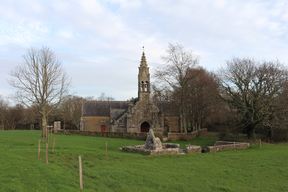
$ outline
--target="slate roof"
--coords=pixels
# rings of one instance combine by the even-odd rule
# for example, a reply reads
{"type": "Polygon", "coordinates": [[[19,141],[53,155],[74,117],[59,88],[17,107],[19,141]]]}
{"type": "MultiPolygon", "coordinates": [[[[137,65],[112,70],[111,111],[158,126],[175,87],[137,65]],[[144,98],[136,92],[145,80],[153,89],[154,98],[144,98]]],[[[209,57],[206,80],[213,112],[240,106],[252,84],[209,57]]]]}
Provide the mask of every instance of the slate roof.
{"type": "MultiPolygon", "coordinates": [[[[110,107],[111,109],[111,120],[116,120],[122,116],[127,110],[128,109],[129,101],[83,101],[83,116],[104,116],[109,117],[110,115],[110,107]]],[[[164,114],[164,116],[179,116],[179,111],[177,111],[171,102],[163,101],[154,102],[154,103],[161,111],[161,107],[162,107],[164,114]]]]}
{"type": "Polygon", "coordinates": [[[111,107],[111,114],[110,119],[113,120],[117,120],[128,110],[126,109],[112,109],[111,107]]]}
{"type": "Polygon", "coordinates": [[[158,101],[153,103],[159,108],[160,111],[162,106],[162,108],[164,113],[164,116],[179,116],[179,111],[177,111],[175,107],[174,107],[172,102],[166,101],[158,101]]]}
{"type": "Polygon", "coordinates": [[[128,109],[128,107],[129,101],[83,101],[83,116],[104,116],[109,117],[110,115],[110,107],[116,109],[128,109]]]}

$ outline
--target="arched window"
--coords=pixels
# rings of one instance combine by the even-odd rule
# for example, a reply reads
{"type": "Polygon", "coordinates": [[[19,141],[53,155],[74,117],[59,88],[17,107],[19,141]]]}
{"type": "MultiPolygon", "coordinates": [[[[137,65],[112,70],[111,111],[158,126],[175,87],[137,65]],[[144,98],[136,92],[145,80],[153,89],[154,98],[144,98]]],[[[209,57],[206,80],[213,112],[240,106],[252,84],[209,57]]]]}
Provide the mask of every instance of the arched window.
{"type": "Polygon", "coordinates": [[[147,80],[145,83],[145,91],[148,91],[149,83],[147,80]]]}
{"type": "Polygon", "coordinates": [[[141,83],[141,91],[145,91],[145,86],[143,80],[141,83]]]}

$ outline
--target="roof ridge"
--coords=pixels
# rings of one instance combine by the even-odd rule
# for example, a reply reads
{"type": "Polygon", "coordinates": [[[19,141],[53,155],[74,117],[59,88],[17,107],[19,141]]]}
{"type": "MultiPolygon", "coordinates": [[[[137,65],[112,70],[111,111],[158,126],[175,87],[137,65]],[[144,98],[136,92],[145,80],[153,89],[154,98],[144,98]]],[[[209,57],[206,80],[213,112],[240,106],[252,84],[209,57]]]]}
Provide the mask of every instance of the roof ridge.
{"type": "Polygon", "coordinates": [[[131,102],[129,101],[83,101],[86,102],[131,102]]]}

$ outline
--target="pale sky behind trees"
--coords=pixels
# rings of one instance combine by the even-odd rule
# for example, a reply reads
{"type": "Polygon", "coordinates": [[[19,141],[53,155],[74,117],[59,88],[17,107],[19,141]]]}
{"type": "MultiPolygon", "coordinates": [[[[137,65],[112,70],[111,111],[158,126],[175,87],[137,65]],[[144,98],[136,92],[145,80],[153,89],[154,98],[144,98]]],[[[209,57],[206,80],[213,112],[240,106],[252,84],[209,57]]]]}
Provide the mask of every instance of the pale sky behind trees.
{"type": "Polygon", "coordinates": [[[72,79],[73,86],[71,93],[81,96],[100,96],[103,91],[107,96],[112,96],[117,100],[126,100],[132,97],[137,97],[138,65],[139,67],[144,44],[146,57],[151,73],[155,67],[162,65],[161,55],[165,54],[169,42],[182,44],[186,49],[193,50],[200,58],[200,65],[211,71],[216,70],[233,57],[250,57],[260,60],[277,60],[288,66],[288,0],[202,0],[142,0],[73,0],[69,1],[53,0],[46,1],[32,0],[0,0],[0,94],[5,97],[14,92],[5,79],[10,78],[9,72],[22,62],[22,56],[27,48],[47,46],[57,53],[67,73],[72,79]]]}

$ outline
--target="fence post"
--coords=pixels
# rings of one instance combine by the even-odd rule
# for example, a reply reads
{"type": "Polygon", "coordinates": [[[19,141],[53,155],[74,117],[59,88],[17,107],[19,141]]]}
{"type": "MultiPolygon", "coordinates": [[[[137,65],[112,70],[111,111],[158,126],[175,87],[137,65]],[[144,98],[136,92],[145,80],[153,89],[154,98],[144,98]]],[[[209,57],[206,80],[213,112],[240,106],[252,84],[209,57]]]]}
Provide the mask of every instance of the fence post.
{"type": "Polygon", "coordinates": [[[83,189],[83,185],[82,176],[82,165],[81,156],[79,156],[79,174],[80,184],[80,188],[83,189]]]}
{"type": "Polygon", "coordinates": [[[260,140],[260,148],[262,148],[261,139],[260,140]]]}
{"type": "Polygon", "coordinates": [[[234,151],[236,151],[235,141],[234,144],[234,151]]]}
{"type": "Polygon", "coordinates": [[[48,143],[46,143],[46,163],[48,166],[48,143]]]}
{"type": "Polygon", "coordinates": [[[40,156],[40,147],[41,139],[39,139],[38,148],[38,159],[40,156]]]}
{"type": "Polygon", "coordinates": [[[52,126],[51,128],[51,144],[52,142],[52,126]]]}
{"type": "Polygon", "coordinates": [[[53,144],[52,152],[54,152],[55,141],[55,137],[54,139],[53,144]]]}

